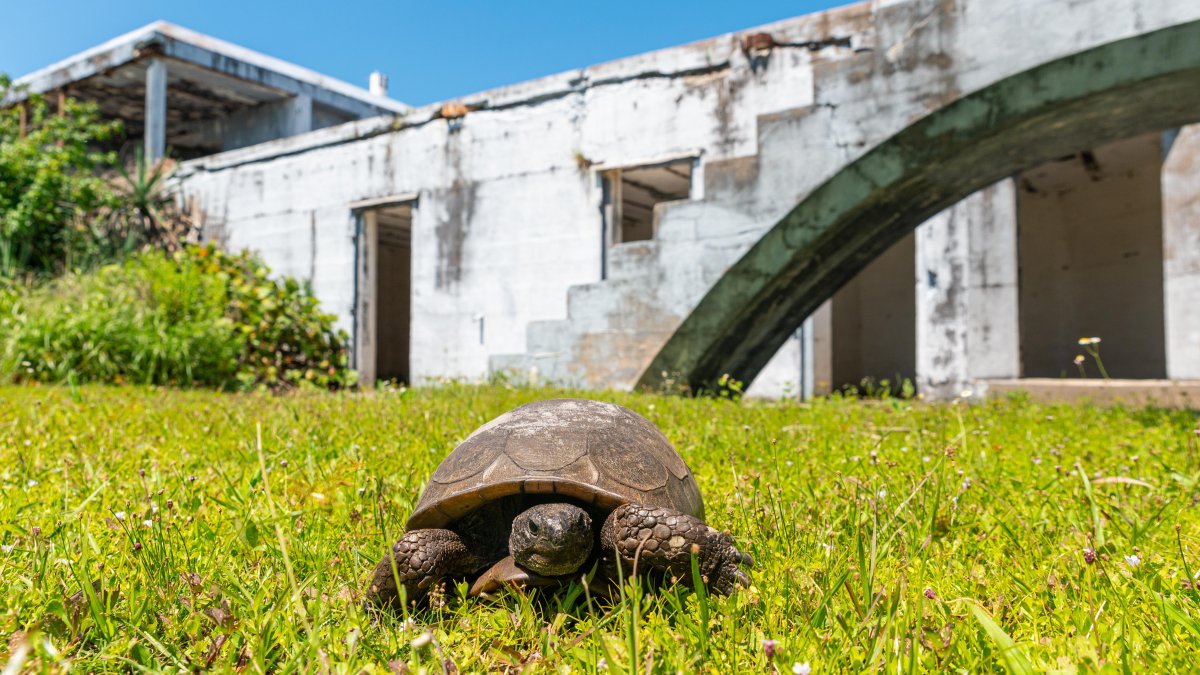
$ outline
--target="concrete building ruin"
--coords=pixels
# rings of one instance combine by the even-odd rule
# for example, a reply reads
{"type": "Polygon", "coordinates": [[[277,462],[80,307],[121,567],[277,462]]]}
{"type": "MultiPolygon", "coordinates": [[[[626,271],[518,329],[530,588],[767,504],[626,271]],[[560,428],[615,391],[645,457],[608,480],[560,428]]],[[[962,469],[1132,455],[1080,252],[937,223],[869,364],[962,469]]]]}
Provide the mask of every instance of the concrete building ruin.
{"type": "MultiPolygon", "coordinates": [[[[445,378],[480,380],[495,374],[587,387],[696,387],[721,370],[752,379],[751,394],[807,396],[866,382],[911,380],[929,398],[1028,387],[1064,387],[1080,380],[1078,337],[1101,336],[1104,365],[1114,379],[1146,381],[1174,396],[1200,380],[1200,164],[1200,93],[1200,5],[1162,0],[957,0],[875,0],[416,108],[176,27],[159,23],[22,79],[32,90],[91,98],[144,134],[145,147],[182,156],[180,192],[200,207],[206,238],[258,251],[276,271],[308,280],[354,338],[356,365],[365,376],[419,383],[445,378]]],[[[1083,372],[1099,376],[1090,357],[1083,372]]]]}

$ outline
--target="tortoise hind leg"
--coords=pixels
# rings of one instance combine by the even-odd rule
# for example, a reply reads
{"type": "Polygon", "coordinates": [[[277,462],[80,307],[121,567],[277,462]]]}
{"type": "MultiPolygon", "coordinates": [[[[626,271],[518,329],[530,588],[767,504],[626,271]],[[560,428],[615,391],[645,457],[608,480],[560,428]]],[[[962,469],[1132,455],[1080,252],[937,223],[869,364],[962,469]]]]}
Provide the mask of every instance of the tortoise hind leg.
{"type": "Polygon", "coordinates": [[[632,571],[636,560],[638,571],[659,571],[691,584],[691,553],[696,549],[700,571],[705,582],[713,591],[723,595],[730,595],[735,585],[749,586],[750,579],[739,565],[753,566],[751,557],[735,548],[729,535],[716,530],[697,518],[672,509],[631,503],[623,505],[614,510],[606,520],[601,531],[602,545],[619,556],[623,571],[632,571]]]}
{"type": "Polygon", "coordinates": [[[367,599],[373,606],[399,609],[401,605],[401,587],[409,603],[417,603],[423,600],[432,585],[443,579],[466,576],[480,569],[485,563],[471,551],[456,532],[444,529],[418,529],[406,533],[381,560],[374,570],[367,591],[367,599]]]}

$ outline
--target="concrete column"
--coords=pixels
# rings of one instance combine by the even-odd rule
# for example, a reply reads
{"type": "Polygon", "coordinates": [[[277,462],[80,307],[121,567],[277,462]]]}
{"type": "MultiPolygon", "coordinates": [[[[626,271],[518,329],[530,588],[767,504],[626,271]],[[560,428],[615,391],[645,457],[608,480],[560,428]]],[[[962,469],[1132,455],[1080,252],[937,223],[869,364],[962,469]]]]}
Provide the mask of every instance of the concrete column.
{"type": "Polygon", "coordinates": [[[977,380],[1014,378],[1020,375],[1018,300],[1017,228],[1014,184],[1010,178],[970,196],[927,221],[916,232],[917,390],[932,398],[952,398],[967,390],[982,394],[977,380]]]}
{"type": "Polygon", "coordinates": [[[1162,170],[1163,262],[1167,377],[1173,379],[1200,379],[1200,125],[1192,125],[1164,135],[1164,162],[1162,170]]]}
{"type": "Polygon", "coordinates": [[[143,154],[149,164],[162,158],[165,153],[166,137],[167,71],[165,61],[152,57],[147,64],[145,87],[144,116],[144,137],[143,154]]]}
{"type": "Polygon", "coordinates": [[[832,305],[832,300],[826,300],[806,321],[806,332],[811,338],[811,395],[818,396],[832,393],[833,381],[832,305]]]}
{"type": "Polygon", "coordinates": [[[803,343],[802,331],[798,330],[784,342],[773,357],[746,389],[745,395],[752,398],[776,398],[785,397],[798,399],[803,397],[803,343]]]}
{"type": "Polygon", "coordinates": [[[377,373],[377,337],[378,333],[377,318],[378,276],[377,272],[379,241],[379,232],[377,214],[373,209],[360,213],[357,248],[358,255],[355,304],[356,316],[355,367],[359,374],[359,383],[367,388],[374,385],[377,373]]]}

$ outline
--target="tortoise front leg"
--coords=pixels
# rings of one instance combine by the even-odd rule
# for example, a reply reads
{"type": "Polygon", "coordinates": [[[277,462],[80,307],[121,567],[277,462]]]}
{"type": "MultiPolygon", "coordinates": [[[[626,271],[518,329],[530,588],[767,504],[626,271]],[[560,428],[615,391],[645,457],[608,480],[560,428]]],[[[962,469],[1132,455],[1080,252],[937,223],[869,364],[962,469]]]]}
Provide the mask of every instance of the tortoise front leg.
{"type": "Polygon", "coordinates": [[[753,566],[751,557],[735,548],[729,535],[716,530],[697,518],[669,508],[630,503],[617,507],[606,520],[601,531],[601,541],[604,547],[619,555],[623,570],[627,573],[634,568],[635,558],[638,572],[653,570],[663,572],[691,584],[691,556],[694,546],[697,552],[700,571],[706,583],[717,593],[728,596],[736,584],[748,586],[751,581],[738,565],[753,566]]]}
{"type": "Polygon", "coordinates": [[[456,532],[444,529],[418,529],[406,533],[381,560],[374,570],[367,591],[367,601],[378,607],[400,608],[401,598],[399,588],[403,586],[408,603],[417,603],[424,599],[431,585],[443,579],[466,576],[480,569],[485,563],[470,550],[456,532]]]}

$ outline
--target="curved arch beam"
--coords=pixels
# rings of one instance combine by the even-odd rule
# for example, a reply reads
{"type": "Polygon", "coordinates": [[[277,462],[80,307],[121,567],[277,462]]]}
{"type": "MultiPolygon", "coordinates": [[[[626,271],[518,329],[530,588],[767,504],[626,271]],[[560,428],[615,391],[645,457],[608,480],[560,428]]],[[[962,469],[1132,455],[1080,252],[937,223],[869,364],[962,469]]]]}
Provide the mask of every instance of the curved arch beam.
{"type": "Polygon", "coordinates": [[[724,373],[749,383],[806,316],[885,250],[930,217],[984,187],[1031,166],[1110,141],[1200,120],[1200,22],[1192,22],[1113,42],[1018,73],[960,99],[919,120],[842,169],[795,207],[722,276],[675,332],[641,376],[638,388],[663,389],[668,381],[685,382],[695,391],[708,388],[724,373]]]}

